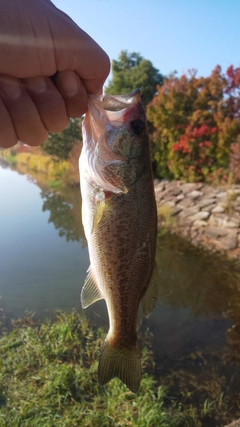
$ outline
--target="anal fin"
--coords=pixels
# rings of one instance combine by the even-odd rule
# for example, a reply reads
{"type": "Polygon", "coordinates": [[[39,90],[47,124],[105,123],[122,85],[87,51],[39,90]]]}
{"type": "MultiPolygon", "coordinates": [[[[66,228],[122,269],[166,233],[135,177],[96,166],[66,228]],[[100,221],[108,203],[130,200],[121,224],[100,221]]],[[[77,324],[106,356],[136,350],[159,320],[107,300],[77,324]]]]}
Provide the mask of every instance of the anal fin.
{"type": "Polygon", "coordinates": [[[103,299],[95,280],[92,272],[91,265],[88,270],[88,273],[84,283],[84,285],[81,292],[81,300],[82,308],[86,308],[95,302],[99,300],[103,299]]]}
{"type": "Polygon", "coordinates": [[[154,309],[156,305],[158,297],[158,289],[159,283],[157,267],[155,262],[150,278],[148,286],[142,299],[142,306],[143,312],[146,317],[149,316],[154,309]]]}

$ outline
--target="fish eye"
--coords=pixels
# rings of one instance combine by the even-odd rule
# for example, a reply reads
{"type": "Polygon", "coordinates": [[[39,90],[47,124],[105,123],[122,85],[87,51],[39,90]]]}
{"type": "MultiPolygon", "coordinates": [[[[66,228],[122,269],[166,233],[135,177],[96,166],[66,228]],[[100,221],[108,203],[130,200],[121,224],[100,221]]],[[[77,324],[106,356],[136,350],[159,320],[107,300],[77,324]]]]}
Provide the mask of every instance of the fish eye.
{"type": "Polygon", "coordinates": [[[145,122],[142,120],[139,119],[132,121],[130,125],[132,132],[135,136],[140,136],[144,133],[145,129],[145,122]]]}

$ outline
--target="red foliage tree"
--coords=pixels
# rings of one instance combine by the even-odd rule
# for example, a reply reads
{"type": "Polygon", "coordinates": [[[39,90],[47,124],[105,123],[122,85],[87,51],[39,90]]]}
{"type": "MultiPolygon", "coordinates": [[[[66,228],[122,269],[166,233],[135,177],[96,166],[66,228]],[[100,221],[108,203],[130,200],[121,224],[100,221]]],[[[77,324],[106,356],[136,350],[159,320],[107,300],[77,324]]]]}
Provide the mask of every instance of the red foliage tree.
{"type": "Polygon", "coordinates": [[[192,70],[187,75],[183,75],[178,79],[174,74],[165,80],[163,85],[157,87],[157,94],[149,104],[147,110],[148,119],[154,126],[153,140],[156,148],[154,153],[158,174],[165,177],[195,181],[211,179],[216,175],[223,175],[229,166],[230,148],[232,143],[236,141],[240,128],[240,68],[229,67],[225,76],[221,72],[221,68],[217,65],[209,77],[196,77],[196,71],[192,70]]]}

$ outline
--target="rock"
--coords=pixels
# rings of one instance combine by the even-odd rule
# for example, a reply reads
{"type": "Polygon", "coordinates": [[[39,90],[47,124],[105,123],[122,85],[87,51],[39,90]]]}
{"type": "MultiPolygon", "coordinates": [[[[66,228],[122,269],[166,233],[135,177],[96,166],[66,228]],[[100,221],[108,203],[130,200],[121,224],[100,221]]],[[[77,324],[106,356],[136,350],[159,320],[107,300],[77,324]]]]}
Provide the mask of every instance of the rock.
{"type": "Polygon", "coordinates": [[[226,198],[227,196],[227,192],[225,191],[221,191],[220,193],[219,191],[217,195],[216,193],[216,197],[219,198],[226,198]]]}
{"type": "Polygon", "coordinates": [[[217,226],[221,226],[223,225],[224,217],[223,215],[219,214],[212,214],[209,219],[209,224],[212,225],[217,226]]]}
{"type": "Polygon", "coordinates": [[[155,197],[157,202],[159,202],[162,198],[163,200],[164,194],[165,185],[162,183],[158,183],[160,184],[156,184],[158,185],[154,187],[155,191],[155,197]]]}
{"type": "Polygon", "coordinates": [[[226,204],[228,202],[228,198],[227,193],[226,191],[222,191],[220,192],[216,195],[217,201],[223,203],[221,204],[226,204]]]}
{"type": "Polygon", "coordinates": [[[234,228],[238,228],[240,224],[240,220],[238,218],[232,217],[224,217],[222,225],[224,226],[222,227],[234,228]]]}
{"type": "Polygon", "coordinates": [[[178,196],[181,192],[182,191],[178,188],[173,188],[175,189],[171,189],[169,193],[172,195],[170,196],[178,196]]]}
{"type": "Polygon", "coordinates": [[[155,192],[155,198],[158,205],[162,199],[161,193],[157,194],[155,192]]]}
{"type": "Polygon", "coordinates": [[[178,204],[178,206],[182,209],[188,208],[192,203],[191,199],[185,198],[181,200],[178,204]]]}
{"type": "MultiPolygon", "coordinates": [[[[179,224],[182,226],[190,226],[192,223],[193,222],[190,216],[184,217],[186,216],[181,216],[182,211],[179,215],[179,224]]],[[[184,234],[187,235],[187,230],[184,230],[184,234]]]]}
{"type": "Polygon", "coordinates": [[[194,190],[186,194],[186,197],[190,198],[194,200],[200,197],[200,195],[201,197],[203,193],[197,190],[194,190]]]}
{"type": "Polygon", "coordinates": [[[230,189],[227,191],[228,195],[232,196],[236,196],[237,197],[240,193],[240,189],[235,189],[237,188],[233,189],[230,189]]]}
{"type": "Polygon", "coordinates": [[[205,220],[209,218],[210,214],[209,212],[205,211],[202,211],[198,212],[192,216],[193,221],[200,220],[205,220]]]}
{"type": "Polygon", "coordinates": [[[238,214],[234,212],[232,214],[228,215],[228,218],[233,221],[238,222],[239,220],[240,219],[238,214]]]}
{"type": "Polygon", "coordinates": [[[227,235],[227,236],[219,238],[215,243],[218,248],[228,251],[226,250],[232,250],[236,248],[238,244],[238,241],[236,236],[231,235],[227,235]]]}
{"type": "Polygon", "coordinates": [[[183,194],[179,194],[176,198],[176,201],[180,201],[180,200],[184,199],[184,195],[183,194]]]}
{"type": "Polygon", "coordinates": [[[207,222],[203,220],[198,219],[193,222],[193,226],[197,227],[195,228],[199,228],[206,227],[207,226],[207,222]]]}
{"type": "MultiPolygon", "coordinates": [[[[195,215],[198,211],[198,209],[197,208],[193,206],[194,207],[190,207],[186,209],[183,209],[179,215],[179,216],[184,217],[189,217],[195,215]]],[[[179,206],[179,205],[180,204],[176,205],[179,206]]]]}
{"type": "Polygon", "coordinates": [[[170,189],[166,188],[159,194],[161,194],[161,198],[167,198],[168,196],[172,197],[171,196],[169,193],[169,190],[170,189]]]}
{"type": "Polygon", "coordinates": [[[240,419],[235,421],[234,421],[230,424],[229,424],[224,427],[240,427],[240,419]]]}
{"type": "Polygon", "coordinates": [[[159,193],[164,190],[165,190],[165,185],[160,183],[161,184],[155,185],[154,190],[155,188],[155,193],[159,193]]]}
{"type": "Polygon", "coordinates": [[[173,208],[175,206],[175,202],[171,200],[163,200],[161,204],[161,206],[167,206],[171,208],[173,208]]]}
{"type": "Polygon", "coordinates": [[[216,189],[208,185],[197,183],[181,183],[180,181],[154,180],[156,199],[159,207],[167,210],[169,214],[176,217],[176,222],[179,226],[175,231],[189,239],[195,245],[205,245],[210,250],[214,252],[221,250],[231,252],[231,256],[239,257],[240,249],[240,186],[232,186],[225,190],[226,186],[216,189]]]}
{"type": "Polygon", "coordinates": [[[179,214],[182,210],[179,206],[179,205],[172,207],[171,215],[173,216],[179,214]]]}
{"type": "Polygon", "coordinates": [[[191,239],[194,241],[197,237],[198,235],[198,231],[197,230],[193,230],[192,228],[191,233],[191,239]]]}
{"type": "Polygon", "coordinates": [[[212,212],[212,209],[215,208],[216,204],[215,203],[202,208],[202,211],[212,212]]]}
{"type": "Polygon", "coordinates": [[[206,184],[202,185],[201,191],[205,194],[206,194],[213,191],[213,188],[209,185],[206,184]]]}
{"type": "Polygon", "coordinates": [[[169,193],[167,193],[164,197],[163,199],[166,201],[174,201],[175,204],[175,198],[169,193]]]}
{"type": "Polygon", "coordinates": [[[184,194],[189,193],[191,191],[196,190],[197,186],[197,184],[193,183],[185,183],[181,185],[180,188],[183,193],[184,194]]]}
{"type": "Polygon", "coordinates": [[[204,187],[202,190],[204,198],[209,198],[207,199],[216,198],[217,193],[218,193],[217,191],[212,189],[207,191],[204,191],[204,187]]]}
{"type": "Polygon", "coordinates": [[[235,201],[230,201],[230,203],[231,207],[235,208],[236,207],[240,206],[240,205],[239,201],[233,200],[235,201]]]}
{"type": "Polygon", "coordinates": [[[197,207],[198,205],[199,209],[209,205],[217,203],[215,202],[217,201],[213,198],[205,198],[207,199],[203,199],[197,202],[197,207]]]}
{"type": "Polygon", "coordinates": [[[213,213],[224,213],[225,209],[220,205],[216,205],[211,211],[213,213]]]}
{"type": "Polygon", "coordinates": [[[179,185],[178,181],[166,181],[166,187],[169,189],[175,188],[179,186],[179,185]]]}
{"type": "Polygon", "coordinates": [[[221,236],[226,236],[228,234],[228,230],[219,227],[209,226],[204,230],[204,234],[208,237],[211,238],[215,238],[215,239],[221,236]]]}
{"type": "Polygon", "coordinates": [[[201,183],[197,183],[196,185],[196,189],[199,190],[201,190],[204,186],[206,184],[201,183]]]}

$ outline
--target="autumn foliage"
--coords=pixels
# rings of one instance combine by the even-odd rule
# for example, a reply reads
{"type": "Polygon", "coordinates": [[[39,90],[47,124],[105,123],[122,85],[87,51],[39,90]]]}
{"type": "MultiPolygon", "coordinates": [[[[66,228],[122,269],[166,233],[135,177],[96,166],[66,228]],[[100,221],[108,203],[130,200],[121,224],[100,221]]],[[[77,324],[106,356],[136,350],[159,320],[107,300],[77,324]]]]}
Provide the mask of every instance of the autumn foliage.
{"type": "Polygon", "coordinates": [[[209,77],[197,77],[195,70],[189,71],[188,75],[183,75],[178,79],[175,74],[164,80],[164,85],[157,87],[157,93],[147,108],[147,116],[153,127],[152,138],[154,145],[154,158],[158,176],[169,178],[182,179],[189,181],[210,181],[217,178],[221,180],[227,179],[229,168],[232,144],[236,143],[240,129],[240,68],[229,67],[226,74],[222,74],[220,66],[217,66],[209,77]]]}

